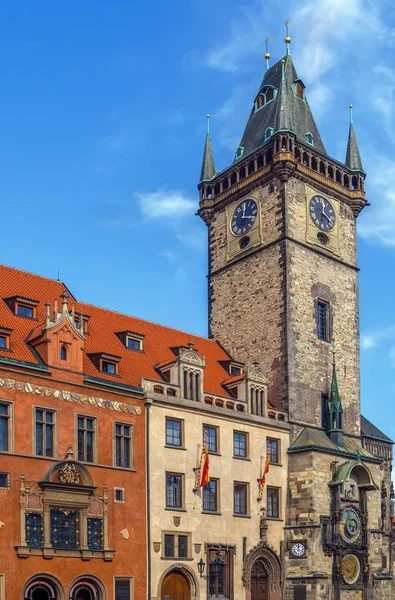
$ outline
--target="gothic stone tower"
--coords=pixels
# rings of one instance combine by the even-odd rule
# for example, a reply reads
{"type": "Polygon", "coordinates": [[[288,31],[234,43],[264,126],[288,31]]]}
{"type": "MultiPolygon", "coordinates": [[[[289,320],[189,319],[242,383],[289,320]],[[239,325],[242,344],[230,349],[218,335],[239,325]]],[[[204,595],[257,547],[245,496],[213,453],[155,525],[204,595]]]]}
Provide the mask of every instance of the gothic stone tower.
{"type": "Polygon", "coordinates": [[[342,164],[328,156],[308,104],[303,82],[298,76],[289,53],[290,38],[286,38],[288,52],[282,61],[267,69],[254,101],[250,116],[232,165],[218,174],[215,169],[210,135],[207,131],[200,184],[200,215],[208,226],[209,256],[209,335],[219,341],[234,357],[249,366],[257,360],[270,381],[269,400],[275,407],[287,410],[292,428],[292,443],[289,449],[289,494],[283,500],[287,507],[283,556],[284,574],[283,596],[287,599],[369,599],[379,585],[382,599],[389,597],[390,576],[382,565],[389,564],[388,519],[382,520],[380,488],[383,476],[379,466],[382,460],[361,449],[360,425],[358,281],[356,235],[356,219],[366,205],[363,170],[351,117],[346,161],[342,164]],[[335,338],[337,368],[332,365],[331,349],[335,338]],[[373,551],[372,530],[377,533],[373,551]],[[344,531],[355,531],[350,539],[344,531]]]}

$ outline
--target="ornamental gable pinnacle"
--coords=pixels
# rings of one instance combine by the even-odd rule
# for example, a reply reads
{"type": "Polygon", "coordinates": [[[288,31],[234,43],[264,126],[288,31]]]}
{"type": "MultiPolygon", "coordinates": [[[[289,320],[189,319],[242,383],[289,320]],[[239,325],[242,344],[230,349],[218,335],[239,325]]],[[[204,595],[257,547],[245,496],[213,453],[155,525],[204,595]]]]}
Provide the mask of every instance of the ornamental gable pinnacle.
{"type": "Polygon", "coordinates": [[[207,118],[207,128],[205,144],[201,172],[200,181],[207,181],[212,179],[216,174],[215,166],[212,147],[210,135],[209,125],[210,121],[210,116],[208,113],[207,118]]]}

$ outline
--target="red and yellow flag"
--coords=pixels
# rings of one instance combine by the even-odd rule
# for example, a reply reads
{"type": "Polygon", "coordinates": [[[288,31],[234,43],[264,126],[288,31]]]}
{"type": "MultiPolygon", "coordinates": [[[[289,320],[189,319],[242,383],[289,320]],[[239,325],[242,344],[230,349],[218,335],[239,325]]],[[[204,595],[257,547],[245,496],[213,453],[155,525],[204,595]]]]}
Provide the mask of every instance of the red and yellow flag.
{"type": "Polygon", "coordinates": [[[266,475],[269,471],[270,459],[270,447],[268,447],[267,452],[265,463],[264,467],[263,472],[259,480],[259,487],[260,485],[259,494],[259,500],[261,500],[263,496],[263,492],[265,484],[266,475]]]}
{"type": "Polygon", "coordinates": [[[200,487],[203,487],[207,485],[210,481],[209,464],[209,459],[208,446],[207,444],[205,448],[202,452],[201,470],[201,474],[200,487]]]}

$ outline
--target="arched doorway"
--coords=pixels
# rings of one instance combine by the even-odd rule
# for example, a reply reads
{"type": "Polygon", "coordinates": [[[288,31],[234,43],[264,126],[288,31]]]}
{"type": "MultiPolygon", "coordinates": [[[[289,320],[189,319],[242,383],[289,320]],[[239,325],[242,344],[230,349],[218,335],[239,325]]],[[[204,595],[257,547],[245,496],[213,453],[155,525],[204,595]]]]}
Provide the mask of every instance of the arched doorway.
{"type": "Polygon", "coordinates": [[[189,600],[190,597],[189,584],[187,579],[180,571],[176,570],[168,574],[164,579],[162,585],[161,596],[161,600],[189,600]]]}
{"type": "Polygon", "coordinates": [[[64,597],[60,584],[53,578],[49,576],[38,576],[31,579],[26,585],[23,594],[23,600],[59,600],[64,597]]]}
{"type": "Polygon", "coordinates": [[[251,582],[250,586],[251,592],[251,600],[269,600],[269,580],[268,573],[262,560],[257,559],[254,564],[251,571],[251,582]]]}

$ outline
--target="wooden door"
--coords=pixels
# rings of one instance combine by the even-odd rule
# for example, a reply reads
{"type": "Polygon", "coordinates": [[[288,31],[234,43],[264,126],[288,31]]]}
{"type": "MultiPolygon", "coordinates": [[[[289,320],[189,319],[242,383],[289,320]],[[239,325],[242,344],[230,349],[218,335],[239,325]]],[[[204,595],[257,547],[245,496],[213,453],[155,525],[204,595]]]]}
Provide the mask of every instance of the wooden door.
{"type": "Polygon", "coordinates": [[[255,562],[255,563],[252,569],[251,576],[251,600],[269,600],[269,587],[268,574],[262,562],[259,560],[255,562]]]}
{"type": "Polygon", "coordinates": [[[175,571],[166,576],[163,582],[162,587],[161,600],[189,600],[189,585],[187,579],[179,572],[175,571]]]}

